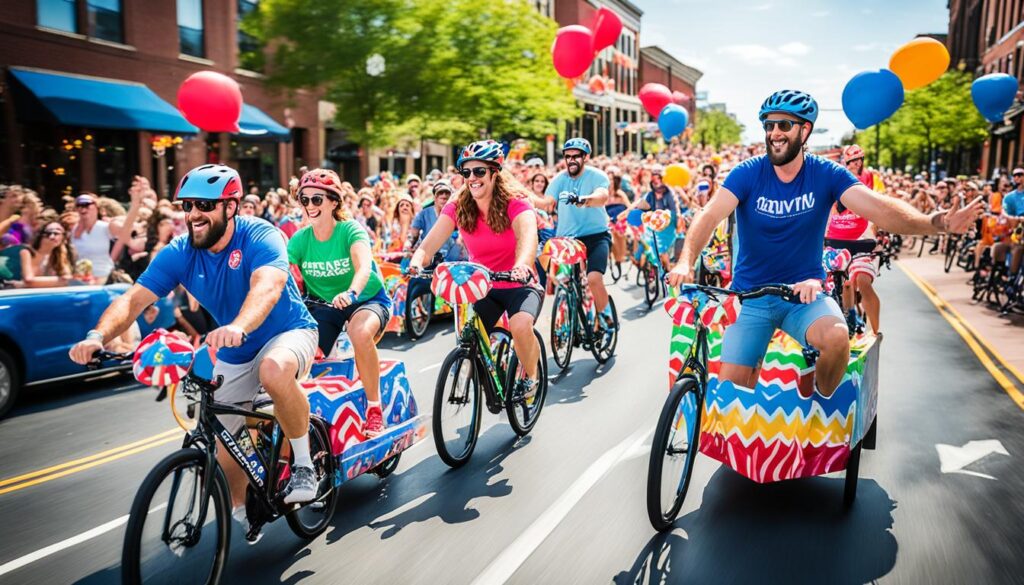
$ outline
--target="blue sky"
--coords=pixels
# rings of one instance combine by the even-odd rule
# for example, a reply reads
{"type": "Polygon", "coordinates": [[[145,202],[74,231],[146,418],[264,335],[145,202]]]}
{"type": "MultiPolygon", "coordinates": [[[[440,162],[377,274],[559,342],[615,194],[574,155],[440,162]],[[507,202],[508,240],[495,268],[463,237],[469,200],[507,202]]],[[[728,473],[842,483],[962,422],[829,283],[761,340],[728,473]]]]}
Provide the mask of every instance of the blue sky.
{"type": "MultiPolygon", "coordinates": [[[[841,93],[847,81],[858,72],[887,67],[891,52],[920,33],[946,33],[948,26],[947,0],[862,0],[854,2],[831,0],[632,0],[644,11],[640,34],[640,46],[657,45],[705,74],[698,83],[698,91],[707,91],[711,102],[724,102],[746,128],[744,142],[763,141],[756,110],[771,91],[787,88],[810,92],[823,108],[841,109],[841,93]]],[[[815,126],[828,132],[812,136],[812,146],[836,143],[854,127],[841,111],[824,111],[815,126]]]]}

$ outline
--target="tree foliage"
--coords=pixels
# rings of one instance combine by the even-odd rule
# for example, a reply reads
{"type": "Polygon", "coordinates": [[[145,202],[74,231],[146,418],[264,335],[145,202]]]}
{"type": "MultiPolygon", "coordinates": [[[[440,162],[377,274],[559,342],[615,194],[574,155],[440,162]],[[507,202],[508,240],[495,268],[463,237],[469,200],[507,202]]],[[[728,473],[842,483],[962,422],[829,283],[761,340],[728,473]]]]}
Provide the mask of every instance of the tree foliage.
{"type": "MultiPolygon", "coordinates": [[[[906,92],[904,103],[891,118],[881,124],[879,138],[883,163],[893,166],[908,164],[919,166],[927,165],[936,151],[951,152],[959,148],[975,146],[983,142],[988,136],[988,125],[974,106],[970,94],[970,89],[973,78],[969,73],[961,71],[949,71],[933,83],[919,89],[906,92]]],[[[870,160],[878,161],[880,153],[876,152],[876,128],[873,127],[856,133],[853,138],[865,151],[870,160]]]]}
{"type": "Polygon", "coordinates": [[[323,89],[326,99],[337,105],[336,123],[348,131],[353,141],[372,146],[386,146],[408,136],[465,142],[485,135],[537,137],[556,132],[557,120],[573,118],[579,113],[570,92],[554,71],[548,55],[557,27],[524,2],[483,3],[458,0],[265,0],[244,27],[272,46],[268,67],[269,82],[291,89],[323,89]],[[384,58],[384,72],[374,75],[367,71],[367,60],[376,54],[384,58]]]}
{"type": "Polygon", "coordinates": [[[737,144],[741,142],[743,126],[726,113],[718,110],[700,109],[697,114],[692,140],[704,145],[710,145],[717,149],[724,144],[737,144]]]}

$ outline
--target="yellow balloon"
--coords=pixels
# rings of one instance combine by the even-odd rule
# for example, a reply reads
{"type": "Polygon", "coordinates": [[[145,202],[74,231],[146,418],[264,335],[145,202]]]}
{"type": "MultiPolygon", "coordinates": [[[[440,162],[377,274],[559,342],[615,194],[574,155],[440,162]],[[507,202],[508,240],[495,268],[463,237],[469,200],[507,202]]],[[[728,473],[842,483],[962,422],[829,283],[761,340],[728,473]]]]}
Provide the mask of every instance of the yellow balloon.
{"type": "Polygon", "coordinates": [[[913,90],[924,86],[936,80],[948,69],[950,62],[950,55],[944,44],[932,38],[926,37],[919,37],[907,43],[895,51],[890,59],[889,68],[900,78],[905,90],[913,90]]]}
{"type": "Polygon", "coordinates": [[[663,178],[665,184],[674,187],[685,187],[689,184],[691,176],[690,170],[685,166],[679,163],[674,163],[666,167],[663,178]]]}

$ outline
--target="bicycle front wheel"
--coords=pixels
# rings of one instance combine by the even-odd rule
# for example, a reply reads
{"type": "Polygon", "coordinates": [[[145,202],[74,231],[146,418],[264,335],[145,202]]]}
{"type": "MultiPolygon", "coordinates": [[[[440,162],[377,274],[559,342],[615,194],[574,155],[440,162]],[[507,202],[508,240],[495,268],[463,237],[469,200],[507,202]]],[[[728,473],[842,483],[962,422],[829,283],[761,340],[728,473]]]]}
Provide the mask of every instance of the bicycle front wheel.
{"type": "Polygon", "coordinates": [[[182,449],[164,458],[145,478],[133,502],[126,531],[122,559],[122,579],[125,584],[178,583],[219,583],[227,560],[231,526],[230,498],[226,478],[219,466],[214,471],[212,485],[205,485],[207,459],[205,453],[196,449],[182,449]],[[201,509],[204,502],[206,506],[205,514],[201,509]]]}
{"type": "Polygon", "coordinates": [[[538,379],[533,396],[522,396],[516,389],[516,383],[526,375],[515,352],[511,352],[505,389],[508,394],[506,402],[506,410],[510,425],[516,434],[521,437],[527,435],[535,425],[538,419],[545,402],[548,385],[546,363],[546,353],[542,337],[538,331],[534,330],[539,349],[537,372],[538,379]]]}
{"type": "Polygon", "coordinates": [[[657,531],[665,531],[671,528],[681,508],[687,492],[694,463],[698,452],[700,425],[703,405],[697,380],[692,377],[685,377],[673,387],[664,406],[656,428],[650,454],[647,488],[647,509],[651,524],[657,531]]]}
{"type": "Polygon", "coordinates": [[[575,330],[574,324],[575,316],[568,289],[560,285],[556,290],[552,306],[551,331],[551,345],[555,362],[562,371],[568,366],[573,348],[573,338],[575,330]]]}
{"type": "Polygon", "coordinates": [[[644,286],[645,300],[649,309],[652,308],[657,299],[660,288],[660,284],[658,276],[658,269],[650,261],[646,264],[645,271],[646,273],[644,286]]]}
{"type": "MultiPolygon", "coordinates": [[[[599,364],[603,364],[609,361],[614,354],[617,345],[619,321],[613,297],[609,296],[608,300],[612,315],[613,329],[609,330],[606,325],[602,323],[595,335],[598,337],[592,345],[592,352],[596,360],[599,364]]],[[[603,321],[603,317],[599,315],[596,318],[603,321]]]]}
{"type": "Polygon", "coordinates": [[[454,468],[460,467],[468,462],[476,445],[480,427],[481,411],[480,401],[481,395],[479,376],[474,361],[465,348],[460,347],[449,354],[442,365],[436,385],[432,418],[432,426],[434,441],[439,455],[446,464],[454,468]]]}

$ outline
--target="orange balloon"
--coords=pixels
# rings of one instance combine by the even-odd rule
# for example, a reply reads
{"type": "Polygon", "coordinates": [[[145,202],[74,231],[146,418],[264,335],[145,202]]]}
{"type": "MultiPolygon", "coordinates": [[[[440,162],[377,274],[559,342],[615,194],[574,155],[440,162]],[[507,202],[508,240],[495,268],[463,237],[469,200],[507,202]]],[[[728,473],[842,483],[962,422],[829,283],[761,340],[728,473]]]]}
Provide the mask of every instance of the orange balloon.
{"type": "Polygon", "coordinates": [[[679,163],[675,163],[667,166],[664,171],[663,180],[665,184],[674,187],[685,187],[690,183],[691,175],[689,168],[679,163]]]}
{"type": "Polygon", "coordinates": [[[926,37],[919,37],[907,43],[895,51],[890,59],[889,68],[900,78],[905,90],[911,90],[923,87],[936,80],[948,69],[950,62],[950,55],[944,44],[932,38],[926,37]]]}

